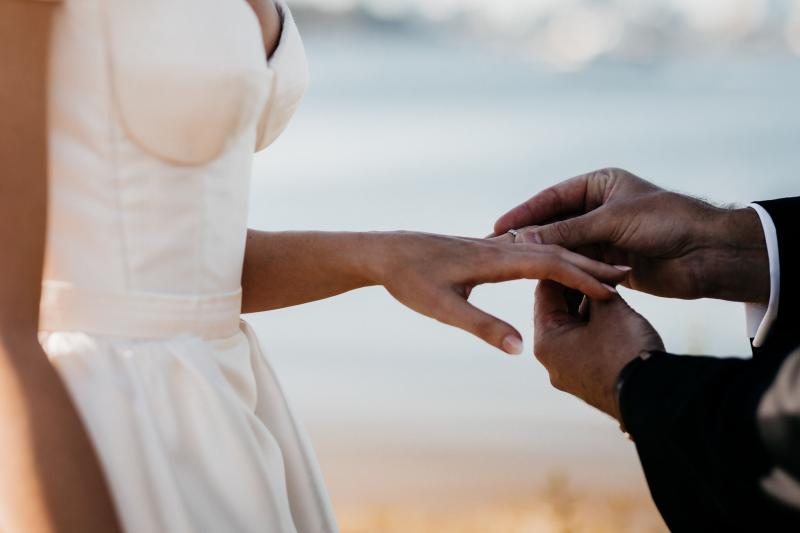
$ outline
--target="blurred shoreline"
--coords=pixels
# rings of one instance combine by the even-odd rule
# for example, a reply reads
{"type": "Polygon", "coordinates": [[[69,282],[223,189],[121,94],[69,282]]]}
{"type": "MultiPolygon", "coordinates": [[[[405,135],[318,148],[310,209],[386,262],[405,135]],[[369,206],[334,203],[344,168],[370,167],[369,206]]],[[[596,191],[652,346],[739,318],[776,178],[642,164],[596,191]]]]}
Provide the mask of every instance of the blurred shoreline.
{"type": "Polygon", "coordinates": [[[366,32],[448,35],[498,48],[507,54],[531,61],[558,71],[574,71],[600,60],[648,64],[681,57],[743,57],[784,59],[800,56],[800,2],[793,0],[732,0],[728,2],[716,2],[688,0],[665,0],[654,2],[619,0],[559,2],[540,0],[498,0],[489,3],[473,0],[293,0],[293,11],[304,31],[341,35],[356,28],[366,32]]]}
{"type": "MultiPolygon", "coordinates": [[[[730,204],[797,194],[800,70],[779,11],[799,10],[800,2],[774,2],[743,35],[698,28],[695,7],[670,2],[597,2],[613,12],[571,10],[572,3],[553,3],[551,11],[518,16],[522,24],[532,15],[539,22],[518,33],[501,24],[488,29],[475,25],[495,4],[482,2],[473,12],[438,18],[418,13],[378,13],[365,2],[351,2],[343,9],[295,8],[311,64],[311,87],[294,121],[272,148],[256,159],[249,224],[255,228],[339,230],[405,229],[474,236],[487,234],[496,216],[551,183],[603,166],[623,166],[668,188],[730,204]],[[603,17],[624,16],[617,41],[591,40],[575,55],[566,47],[549,62],[538,57],[560,43],[550,31],[574,41],[574,29],[603,17]],[[636,30],[652,36],[636,55],[625,52],[636,30]],[[645,3],[642,25],[630,23],[645,3]],[[649,16],[663,29],[648,30],[649,16]]],[[[472,301],[517,327],[525,337],[527,357],[507,358],[463,332],[438,324],[399,306],[380,288],[360,290],[330,300],[250,317],[296,411],[311,433],[344,533],[543,533],[664,532],[649,497],[632,443],[625,440],[614,423],[581,402],[552,389],[541,366],[530,356],[532,282],[516,282],[476,289],[472,301]]],[[[624,297],[656,326],[671,352],[745,356],[749,353],[742,306],[726,302],[666,300],[623,291],[624,297]]],[[[734,1],[733,11],[740,14],[756,4],[734,1]]]]}

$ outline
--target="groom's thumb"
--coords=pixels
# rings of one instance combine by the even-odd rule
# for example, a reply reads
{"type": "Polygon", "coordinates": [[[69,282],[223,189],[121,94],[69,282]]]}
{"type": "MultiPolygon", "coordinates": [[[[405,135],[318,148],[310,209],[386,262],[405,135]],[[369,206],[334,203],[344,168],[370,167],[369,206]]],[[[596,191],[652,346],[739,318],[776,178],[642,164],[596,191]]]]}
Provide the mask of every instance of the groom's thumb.
{"type": "Polygon", "coordinates": [[[554,244],[572,249],[582,246],[608,242],[612,239],[611,230],[611,225],[601,209],[577,217],[558,221],[531,229],[523,234],[524,241],[542,244],[554,244]]]}

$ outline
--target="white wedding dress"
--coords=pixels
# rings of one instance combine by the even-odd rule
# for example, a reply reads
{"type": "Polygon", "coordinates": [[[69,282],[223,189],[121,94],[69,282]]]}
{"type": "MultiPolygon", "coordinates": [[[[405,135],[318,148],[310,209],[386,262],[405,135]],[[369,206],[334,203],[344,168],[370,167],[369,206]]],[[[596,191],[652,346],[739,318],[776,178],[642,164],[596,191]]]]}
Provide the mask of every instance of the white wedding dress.
{"type": "Polygon", "coordinates": [[[250,327],[240,319],[241,276],[246,233],[249,181],[254,150],[266,147],[284,128],[305,90],[306,67],[302,44],[289,11],[281,4],[284,21],[279,47],[267,63],[258,19],[245,0],[64,0],[55,7],[49,83],[50,176],[48,238],[40,318],[40,341],[69,389],[97,451],[125,530],[134,533],[174,533],[327,532],[337,530],[316,460],[250,327]]]}

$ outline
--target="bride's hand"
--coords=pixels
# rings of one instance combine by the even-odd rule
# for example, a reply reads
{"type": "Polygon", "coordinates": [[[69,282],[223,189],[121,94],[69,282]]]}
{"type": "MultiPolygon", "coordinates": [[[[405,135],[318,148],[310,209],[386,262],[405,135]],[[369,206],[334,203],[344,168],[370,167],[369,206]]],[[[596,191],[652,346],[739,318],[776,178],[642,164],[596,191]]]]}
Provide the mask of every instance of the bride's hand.
{"type": "Polygon", "coordinates": [[[517,330],[505,322],[471,305],[467,300],[470,291],[475,285],[519,279],[550,279],[581,292],[593,299],[607,300],[617,292],[609,285],[622,281],[626,273],[616,268],[569,251],[558,246],[531,244],[515,244],[498,240],[477,239],[408,232],[378,233],[377,248],[372,250],[368,262],[374,277],[374,283],[383,285],[397,300],[413,310],[447,324],[466,330],[507,353],[520,354],[522,349],[522,340],[517,330]]]}

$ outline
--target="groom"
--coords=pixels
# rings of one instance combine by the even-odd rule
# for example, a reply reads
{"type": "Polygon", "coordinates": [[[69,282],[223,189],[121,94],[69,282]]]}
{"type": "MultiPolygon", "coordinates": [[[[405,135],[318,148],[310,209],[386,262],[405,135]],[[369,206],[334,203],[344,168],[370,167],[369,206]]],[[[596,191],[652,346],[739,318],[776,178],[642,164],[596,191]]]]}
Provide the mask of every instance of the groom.
{"type": "Polygon", "coordinates": [[[501,217],[494,228],[497,235],[509,232],[518,241],[558,244],[592,254],[609,263],[632,266],[624,285],[655,295],[685,299],[716,298],[746,303],[754,358],[748,360],[667,354],[655,329],[620,298],[607,302],[588,302],[578,307],[574,294],[554,282],[540,282],[536,291],[534,352],[548,371],[554,386],[578,397],[617,419],[635,443],[654,499],[670,529],[677,532],[800,531],[800,319],[794,305],[800,300],[800,197],[754,203],[745,209],[723,209],[665,190],[620,169],[607,169],[571,179],[543,191],[501,217]]]}

